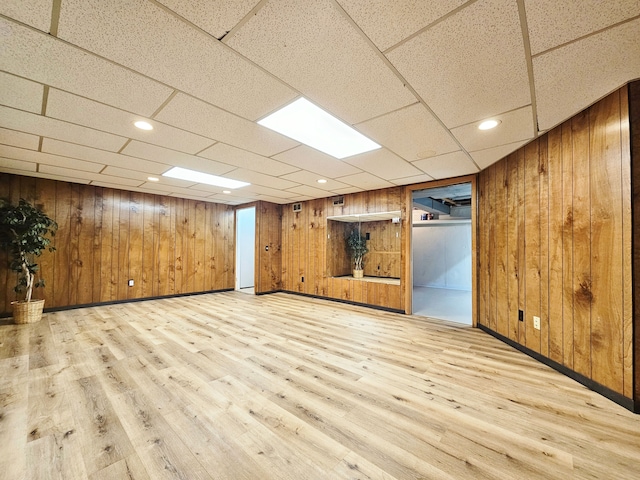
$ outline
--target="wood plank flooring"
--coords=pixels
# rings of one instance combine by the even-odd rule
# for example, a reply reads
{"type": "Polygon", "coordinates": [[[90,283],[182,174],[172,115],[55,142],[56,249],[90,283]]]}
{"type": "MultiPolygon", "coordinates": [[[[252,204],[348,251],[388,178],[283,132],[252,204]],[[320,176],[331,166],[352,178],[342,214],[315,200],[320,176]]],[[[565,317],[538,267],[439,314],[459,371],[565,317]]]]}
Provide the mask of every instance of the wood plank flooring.
{"type": "Polygon", "coordinates": [[[640,418],[475,328],[284,294],[257,296],[231,292],[89,308],[50,313],[37,325],[0,325],[0,478],[5,479],[378,479],[498,479],[637,478],[640,461],[640,418]]]}

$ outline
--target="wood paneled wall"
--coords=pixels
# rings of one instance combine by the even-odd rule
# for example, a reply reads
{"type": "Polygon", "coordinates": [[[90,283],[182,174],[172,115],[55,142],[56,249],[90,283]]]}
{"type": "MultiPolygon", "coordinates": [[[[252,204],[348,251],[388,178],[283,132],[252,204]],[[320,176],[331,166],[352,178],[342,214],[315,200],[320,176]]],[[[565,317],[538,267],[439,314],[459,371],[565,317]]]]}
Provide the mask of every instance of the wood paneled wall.
{"type": "MultiPolygon", "coordinates": [[[[403,210],[402,218],[406,219],[406,208],[403,204],[403,187],[396,187],[387,189],[344,195],[344,206],[334,206],[331,198],[311,200],[302,203],[302,211],[293,213],[291,205],[283,206],[282,219],[282,286],[284,290],[404,310],[404,305],[401,286],[352,280],[344,278],[335,278],[327,275],[327,256],[332,254],[327,248],[326,218],[330,216],[403,210]]],[[[405,221],[403,221],[401,240],[404,235],[405,221]]]]}
{"type": "Polygon", "coordinates": [[[629,113],[630,133],[633,199],[633,253],[633,274],[635,279],[633,287],[633,307],[634,311],[633,318],[633,334],[635,338],[634,347],[634,363],[635,389],[634,396],[636,403],[640,407],[640,280],[640,235],[640,80],[629,84],[629,113]]]}
{"type": "Polygon", "coordinates": [[[479,175],[478,249],[479,319],[480,324],[624,396],[633,397],[631,193],[628,106],[628,89],[624,87],[536,140],[483,171],[479,175]],[[538,331],[533,325],[533,316],[540,317],[541,327],[538,331]],[[518,310],[524,311],[524,322],[518,321],[518,310]]]}
{"type": "MultiPolygon", "coordinates": [[[[41,273],[48,286],[34,290],[35,298],[45,298],[45,308],[68,306],[234,288],[234,207],[210,203],[5,174],[0,174],[0,196],[16,201],[23,198],[42,205],[46,213],[58,222],[59,229],[54,241],[57,251],[40,256],[41,273]],[[128,287],[127,279],[134,279],[134,287],[128,287]]],[[[6,254],[0,258],[0,279],[4,290],[0,298],[0,312],[11,312],[10,302],[17,299],[13,290],[15,274],[7,269],[6,254]]]]}
{"type": "Polygon", "coordinates": [[[364,269],[364,276],[391,278],[400,278],[401,274],[401,223],[394,224],[390,221],[383,222],[363,222],[361,226],[361,230],[363,234],[370,233],[370,239],[367,243],[368,252],[365,256],[364,269]]]}
{"type": "Polygon", "coordinates": [[[256,203],[256,246],[255,293],[267,293],[281,290],[282,284],[282,205],[273,204],[268,202],[261,201],[256,203]]]}

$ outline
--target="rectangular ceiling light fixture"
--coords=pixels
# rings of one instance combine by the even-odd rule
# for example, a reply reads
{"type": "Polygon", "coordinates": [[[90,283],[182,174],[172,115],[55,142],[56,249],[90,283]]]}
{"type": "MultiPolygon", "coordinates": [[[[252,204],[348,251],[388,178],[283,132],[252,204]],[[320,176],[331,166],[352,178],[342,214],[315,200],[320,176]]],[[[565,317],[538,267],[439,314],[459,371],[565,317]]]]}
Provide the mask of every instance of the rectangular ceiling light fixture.
{"type": "Polygon", "coordinates": [[[328,113],[302,97],[257,122],[259,124],[334,157],[341,159],[380,148],[382,147],[351,127],[328,113]]]}
{"type": "Polygon", "coordinates": [[[205,184],[226,188],[234,189],[250,185],[250,183],[243,182],[213,175],[200,172],[179,167],[174,167],[162,174],[164,176],[189,181],[196,183],[205,184]]]}

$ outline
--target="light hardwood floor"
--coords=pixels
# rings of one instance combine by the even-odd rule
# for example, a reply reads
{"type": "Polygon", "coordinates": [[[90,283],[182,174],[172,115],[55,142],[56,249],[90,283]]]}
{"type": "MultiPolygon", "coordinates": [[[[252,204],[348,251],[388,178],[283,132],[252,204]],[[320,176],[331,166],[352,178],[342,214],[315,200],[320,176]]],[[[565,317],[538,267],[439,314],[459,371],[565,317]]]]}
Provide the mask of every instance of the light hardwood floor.
{"type": "Polygon", "coordinates": [[[575,478],[636,479],[640,470],[640,418],[606,399],[474,328],[284,294],[257,296],[230,292],[72,310],[48,314],[38,325],[0,325],[0,478],[5,479],[276,479],[395,479],[447,478],[562,479],[575,478]]]}

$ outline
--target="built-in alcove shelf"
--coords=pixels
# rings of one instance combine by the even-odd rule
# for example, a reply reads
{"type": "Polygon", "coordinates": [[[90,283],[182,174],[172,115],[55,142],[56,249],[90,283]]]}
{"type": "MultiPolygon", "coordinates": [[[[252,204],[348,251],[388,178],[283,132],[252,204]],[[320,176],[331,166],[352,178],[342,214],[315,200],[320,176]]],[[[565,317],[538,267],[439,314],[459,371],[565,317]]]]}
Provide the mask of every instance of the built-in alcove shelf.
{"type": "Polygon", "coordinates": [[[371,276],[367,276],[360,278],[355,278],[351,275],[347,275],[345,276],[331,277],[333,278],[337,278],[355,281],[360,281],[372,283],[377,283],[393,285],[400,285],[400,278],[375,277],[371,276]]]}

